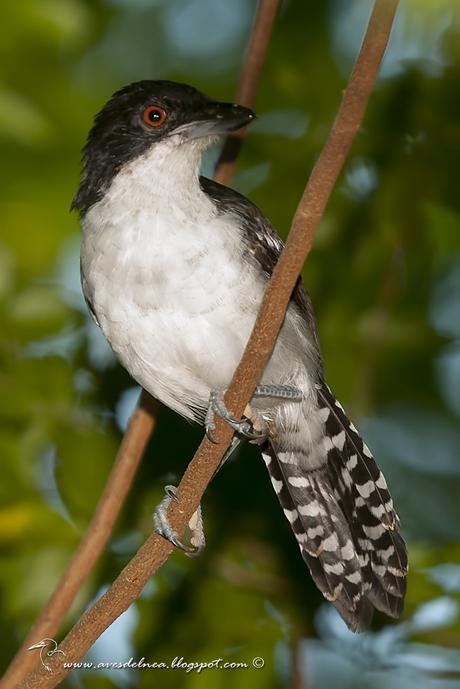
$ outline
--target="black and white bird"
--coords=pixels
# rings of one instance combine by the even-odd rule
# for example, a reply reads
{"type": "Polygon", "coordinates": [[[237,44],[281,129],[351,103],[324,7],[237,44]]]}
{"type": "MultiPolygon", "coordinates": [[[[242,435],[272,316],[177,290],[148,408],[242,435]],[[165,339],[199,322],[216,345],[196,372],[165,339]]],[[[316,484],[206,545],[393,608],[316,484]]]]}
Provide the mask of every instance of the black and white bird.
{"type": "MultiPolygon", "coordinates": [[[[188,419],[204,423],[210,432],[214,412],[233,422],[222,405],[220,394],[227,388],[251,332],[266,285],[283,245],[266,216],[245,197],[200,175],[202,153],[219,137],[250,123],[256,115],[240,105],[212,101],[191,86],[165,81],[145,81],[130,84],[116,92],[96,117],[84,151],[84,170],[72,207],[79,211],[82,225],[81,274],[84,295],[90,311],[124,367],[139,384],[161,402],[188,419]]],[[[261,419],[270,433],[257,438],[274,488],[317,587],[335,606],[351,630],[362,630],[370,624],[374,607],[396,618],[402,613],[406,585],[407,553],[385,479],[364,442],[325,382],[314,318],[308,295],[299,279],[275,347],[251,406],[255,419],[261,419]]],[[[255,423],[233,424],[249,437],[255,423]]]]}

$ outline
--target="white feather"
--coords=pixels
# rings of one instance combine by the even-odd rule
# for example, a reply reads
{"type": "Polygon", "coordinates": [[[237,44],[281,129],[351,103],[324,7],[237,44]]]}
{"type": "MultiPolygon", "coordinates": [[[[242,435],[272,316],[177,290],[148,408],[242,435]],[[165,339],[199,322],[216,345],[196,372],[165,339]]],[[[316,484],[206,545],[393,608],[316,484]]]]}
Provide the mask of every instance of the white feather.
{"type": "MultiPolygon", "coordinates": [[[[194,408],[202,415],[208,404],[210,390],[227,388],[249,337],[266,284],[266,276],[244,258],[244,246],[237,217],[230,213],[223,215],[199,186],[199,169],[202,151],[210,142],[200,139],[185,143],[176,135],[153,146],[147,153],[122,167],[101,200],[90,208],[83,221],[82,282],[85,294],[91,302],[101,328],[124,366],[137,381],[154,396],[185,417],[192,418],[194,408]]],[[[304,371],[305,362],[297,361],[306,345],[301,340],[298,312],[291,307],[273,356],[263,380],[273,384],[295,379],[299,369],[308,392],[309,380],[304,371]]]]}

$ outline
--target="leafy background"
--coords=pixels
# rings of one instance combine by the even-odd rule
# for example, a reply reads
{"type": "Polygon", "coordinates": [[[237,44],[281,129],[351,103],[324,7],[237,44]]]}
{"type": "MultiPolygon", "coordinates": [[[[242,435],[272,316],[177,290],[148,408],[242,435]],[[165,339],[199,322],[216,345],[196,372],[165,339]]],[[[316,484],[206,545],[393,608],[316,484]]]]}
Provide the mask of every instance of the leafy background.
{"type": "MultiPolygon", "coordinates": [[[[65,683],[69,687],[200,687],[427,688],[460,687],[460,201],[459,186],[460,132],[460,13],[455,0],[407,0],[401,4],[391,44],[362,129],[324,219],[304,274],[316,308],[329,382],[359,424],[389,479],[410,548],[411,567],[405,616],[399,625],[377,615],[371,632],[353,637],[313,587],[257,454],[248,447],[216,477],[204,500],[208,548],[201,560],[190,560],[176,552],[145,589],[141,598],[99,640],[88,657],[97,661],[140,659],[169,663],[176,655],[188,662],[217,659],[249,663],[247,670],[75,672],[65,683]],[[253,657],[265,658],[264,669],[252,668],[253,657]]],[[[78,219],[67,211],[78,181],[80,150],[94,114],[117,87],[139,78],[169,78],[189,82],[217,98],[231,99],[255,7],[255,0],[26,0],[2,5],[0,103],[2,182],[0,186],[0,430],[1,664],[5,666],[46,601],[92,515],[139,390],[119,366],[86,312],[78,286],[78,219]]],[[[297,201],[332,120],[371,8],[370,0],[283,1],[257,99],[258,118],[245,144],[234,185],[258,204],[285,236],[297,201]]],[[[65,621],[69,627],[89,602],[101,594],[151,531],[151,515],[166,483],[177,481],[199,440],[201,431],[165,410],[109,546],[65,621]]]]}

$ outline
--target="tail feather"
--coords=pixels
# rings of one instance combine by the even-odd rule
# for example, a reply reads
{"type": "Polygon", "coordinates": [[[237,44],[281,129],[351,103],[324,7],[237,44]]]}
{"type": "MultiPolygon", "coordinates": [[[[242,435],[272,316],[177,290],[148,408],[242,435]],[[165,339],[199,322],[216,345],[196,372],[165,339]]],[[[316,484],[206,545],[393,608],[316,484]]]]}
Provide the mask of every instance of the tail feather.
{"type": "Polygon", "coordinates": [[[406,590],[406,576],[408,568],[406,546],[399,532],[399,521],[384,477],[377,465],[370,451],[351,422],[340,404],[327,386],[322,386],[318,393],[318,398],[330,412],[325,424],[327,436],[334,438],[337,434],[345,432],[345,443],[341,451],[333,443],[328,452],[328,467],[332,481],[336,480],[338,501],[352,529],[366,572],[366,577],[369,583],[366,595],[376,608],[394,617],[399,617],[402,612],[404,597],[406,590]]]}
{"type": "Polygon", "coordinates": [[[327,475],[323,470],[317,470],[314,475],[293,476],[286,471],[286,465],[281,462],[273,445],[269,440],[262,449],[262,454],[268,469],[274,488],[300,547],[301,553],[316,584],[327,600],[333,603],[350,628],[356,631],[364,629],[369,625],[372,615],[372,607],[362,595],[362,580],[359,561],[348,526],[330,488],[327,475]]]}
{"type": "Polygon", "coordinates": [[[284,410],[275,437],[266,442],[261,449],[274,488],[295,535],[303,557],[316,584],[326,598],[333,603],[349,627],[355,631],[363,630],[370,624],[374,607],[396,618],[401,614],[406,585],[407,561],[406,546],[399,532],[399,523],[386,483],[369,450],[327,386],[317,386],[317,404],[310,403],[294,413],[284,410]],[[307,442],[301,447],[302,427],[308,425],[307,442]]]}

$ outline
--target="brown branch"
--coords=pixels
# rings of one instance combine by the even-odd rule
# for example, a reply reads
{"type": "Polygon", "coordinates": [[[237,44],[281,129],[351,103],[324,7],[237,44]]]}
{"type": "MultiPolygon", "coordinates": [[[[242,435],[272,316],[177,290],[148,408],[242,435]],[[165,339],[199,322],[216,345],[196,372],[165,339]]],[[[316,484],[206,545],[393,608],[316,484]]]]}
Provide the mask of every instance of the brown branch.
{"type": "MultiPolygon", "coordinates": [[[[387,44],[398,0],[376,0],[360,53],[329,136],[308,182],[294,217],[287,243],[267,288],[256,323],[240,364],[233,378],[225,399],[228,406],[237,416],[241,415],[261,376],[271,353],[291,295],[304,261],[311,247],[315,231],[360,124],[387,44]]],[[[152,534],[120,574],[106,593],[84,614],[60,645],[67,663],[76,662],[82,658],[100,635],[139,595],[150,577],[165,562],[173,547],[159,536],[152,534]]],[[[168,515],[173,527],[182,534],[190,518],[197,508],[205,490],[231,440],[232,430],[218,419],[216,433],[220,445],[213,445],[205,437],[185,473],[177,491],[177,500],[172,503],[168,515]]],[[[24,689],[50,688],[57,685],[71,670],[64,667],[61,654],[49,658],[50,672],[43,668],[32,674],[20,685],[24,689]]]]}
{"type": "Polygon", "coordinates": [[[46,637],[54,637],[81,587],[96,563],[110,536],[115,522],[131,486],[146,446],[154,428],[158,404],[148,393],[143,392],[138,406],[132,417],[118,452],[112,469],[94,515],[82,540],[63,573],[59,582],[42,612],[36,621],[8,668],[0,683],[2,689],[13,687],[37,665],[37,654],[28,651],[28,647],[46,637]]]}
{"type": "MultiPolygon", "coordinates": [[[[261,0],[256,15],[252,31],[252,36],[247,48],[236,95],[236,102],[251,108],[254,106],[257,86],[264,61],[273,27],[281,0],[261,0]]],[[[246,131],[244,128],[227,137],[221,152],[216,168],[214,176],[215,181],[224,185],[228,185],[233,175],[236,160],[240,151],[246,131]]]]}
{"type": "MultiPolygon", "coordinates": [[[[10,689],[23,679],[37,664],[36,655],[28,651],[29,646],[46,637],[55,637],[67,612],[84,582],[88,577],[110,537],[114,524],[123,505],[151,434],[155,426],[157,413],[159,406],[147,392],[143,391],[138,405],[130,421],[105,488],[85,535],[63,574],[48,602],[12,661],[0,682],[0,689],[10,689]]],[[[235,98],[236,102],[249,107],[253,107],[262,68],[280,0],[260,0],[242,66],[239,83],[235,98]]],[[[233,175],[237,157],[241,148],[241,141],[233,152],[231,161],[221,154],[215,173],[216,182],[221,177],[227,184],[233,175]]]]}

